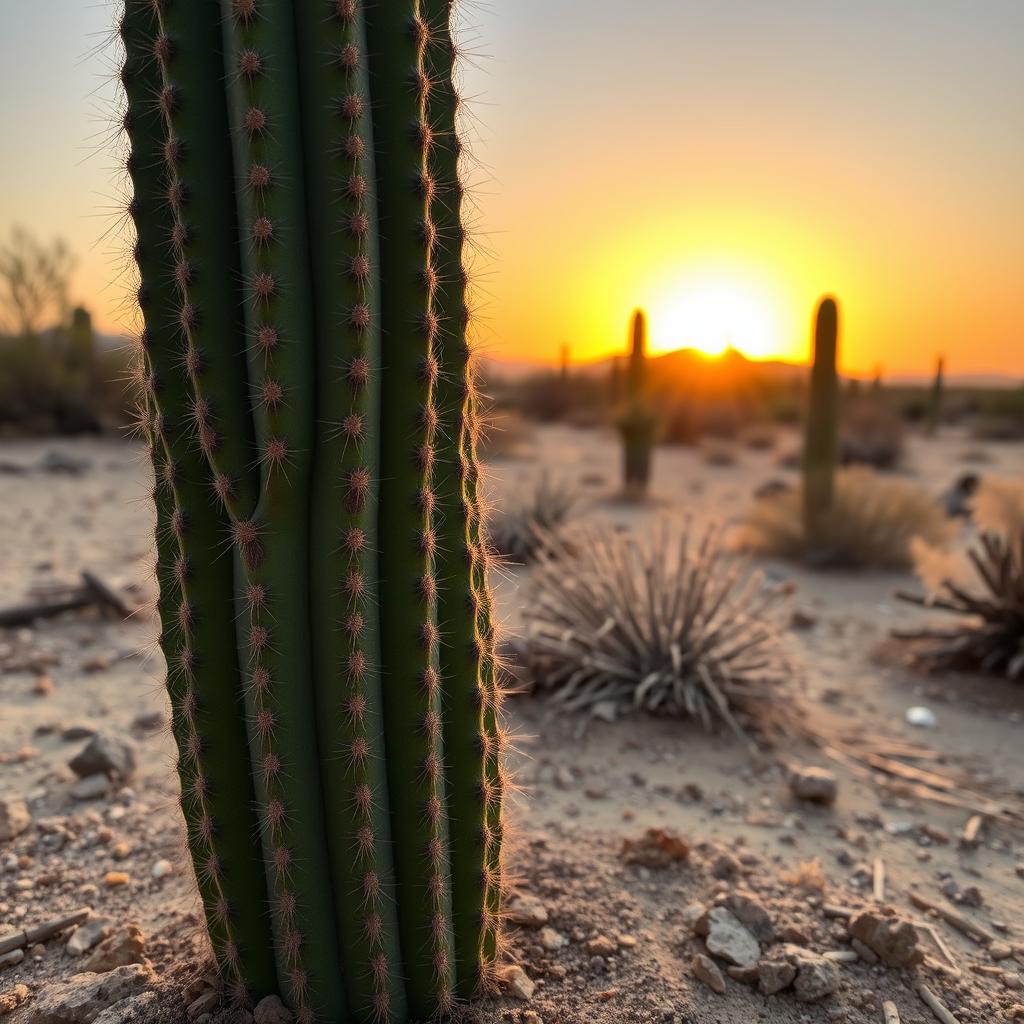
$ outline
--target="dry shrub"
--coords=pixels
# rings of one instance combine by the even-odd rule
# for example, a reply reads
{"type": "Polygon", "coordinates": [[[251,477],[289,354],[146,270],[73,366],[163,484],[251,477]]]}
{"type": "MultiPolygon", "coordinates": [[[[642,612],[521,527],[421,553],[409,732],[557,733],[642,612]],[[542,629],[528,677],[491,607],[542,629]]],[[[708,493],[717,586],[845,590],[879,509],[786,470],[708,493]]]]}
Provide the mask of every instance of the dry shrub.
{"type": "Polygon", "coordinates": [[[700,443],[701,456],[706,465],[722,467],[735,465],[738,460],[737,448],[733,443],[723,440],[711,438],[703,438],[700,443]]]}
{"type": "Polygon", "coordinates": [[[902,457],[904,441],[904,426],[897,412],[889,405],[879,400],[863,399],[851,403],[844,409],[840,433],[840,461],[845,465],[869,465],[876,469],[889,469],[897,466],[902,457]]]}
{"type": "Polygon", "coordinates": [[[1024,680],[1024,481],[993,480],[984,482],[974,500],[974,517],[981,533],[967,553],[966,573],[959,565],[944,565],[945,574],[937,573],[934,553],[924,549],[919,556],[919,574],[933,592],[928,596],[902,593],[897,596],[914,604],[947,612],[958,618],[949,627],[897,632],[897,636],[922,642],[915,653],[918,661],[931,669],[981,671],[1024,680]]]}
{"type": "Polygon", "coordinates": [[[524,564],[533,560],[546,537],[557,534],[569,519],[579,500],[576,490],[563,480],[554,482],[546,472],[524,501],[489,517],[487,531],[490,548],[497,555],[511,563],[524,564]]]}
{"type": "Polygon", "coordinates": [[[827,880],[820,859],[814,857],[812,860],[800,862],[792,870],[780,872],[780,880],[787,885],[812,891],[823,892],[827,889],[827,880]]]}
{"type": "Polygon", "coordinates": [[[776,430],[769,424],[754,424],[742,432],[741,441],[748,448],[754,451],[769,451],[775,447],[777,440],[776,430]]]}
{"type": "Polygon", "coordinates": [[[912,543],[916,537],[933,546],[943,546],[948,543],[952,530],[945,512],[939,503],[923,489],[907,481],[882,478],[866,467],[851,467],[837,473],[833,508],[824,523],[827,533],[811,543],[804,533],[802,509],[803,498],[801,489],[775,494],[756,502],[741,531],[741,542],[744,547],[760,553],[802,560],[818,567],[908,569],[913,563],[912,543]]]}
{"type": "Polygon", "coordinates": [[[709,730],[717,720],[742,734],[741,719],[766,728],[786,725],[794,714],[786,682],[792,675],[778,638],[789,606],[785,595],[723,546],[721,529],[715,526],[696,536],[689,523],[678,525],[662,519],[645,541],[593,525],[573,534],[571,546],[556,537],[545,543],[526,606],[525,654],[538,688],[549,690],[555,703],[572,712],[612,705],[617,712],[638,709],[659,714],[696,718],[709,730]]]}

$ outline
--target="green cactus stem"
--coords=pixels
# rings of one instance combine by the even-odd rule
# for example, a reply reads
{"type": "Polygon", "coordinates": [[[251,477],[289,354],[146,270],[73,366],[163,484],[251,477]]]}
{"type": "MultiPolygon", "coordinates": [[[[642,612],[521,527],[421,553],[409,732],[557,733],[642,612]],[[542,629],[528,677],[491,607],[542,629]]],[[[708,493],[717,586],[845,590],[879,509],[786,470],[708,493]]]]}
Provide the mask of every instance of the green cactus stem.
{"type": "Polygon", "coordinates": [[[491,974],[498,943],[504,777],[497,669],[476,447],[477,406],[470,361],[453,45],[448,0],[399,0],[385,5],[346,0],[221,0],[217,3],[125,0],[124,67],[147,382],[147,424],[157,476],[157,548],[162,634],[190,845],[215,953],[236,994],[251,999],[278,991],[302,1024],[396,1024],[433,1017],[475,993],[491,974]]]}
{"type": "Polygon", "coordinates": [[[838,308],[834,299],[827,297],[820,302],[816,313],[813,356],[803,458],[803,512],[805,537],[811,550],[823,532],[823,527],[832,505],[839,448],[839,406],[840,386],[837,368],[838,308]]]}
{"type": "Polygon", "coordinates": [[[653,449],[656,436],[657,419],[648,402],[646,380],[646,318],[642,310],[637,310],[632,319],[630,352],[626,378],[626,408],[617,425],[623,441],[624,490],[628,495],[641,496],[646,493],[649,485],[653,449]]]}

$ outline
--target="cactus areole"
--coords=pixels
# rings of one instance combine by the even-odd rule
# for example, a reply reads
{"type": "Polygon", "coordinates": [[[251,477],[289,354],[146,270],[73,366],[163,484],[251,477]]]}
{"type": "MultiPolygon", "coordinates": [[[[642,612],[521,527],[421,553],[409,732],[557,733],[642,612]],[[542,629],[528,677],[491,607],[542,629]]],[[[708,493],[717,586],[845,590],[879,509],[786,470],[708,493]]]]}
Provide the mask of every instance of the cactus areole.
{"type": "Polygon", "coordinates": [[[154,460],[161,625],[188,838],[212,945],[225,981],[242,1001],[279,993],[302,1024],[423,1021],[474,995],[493,976],[502,885],[502,737],[475,442],[476,406],[466,335],[468,319],[450,0],[125,0],[121,27],[126,114],[147,393],[144,416],[154,460]]]}

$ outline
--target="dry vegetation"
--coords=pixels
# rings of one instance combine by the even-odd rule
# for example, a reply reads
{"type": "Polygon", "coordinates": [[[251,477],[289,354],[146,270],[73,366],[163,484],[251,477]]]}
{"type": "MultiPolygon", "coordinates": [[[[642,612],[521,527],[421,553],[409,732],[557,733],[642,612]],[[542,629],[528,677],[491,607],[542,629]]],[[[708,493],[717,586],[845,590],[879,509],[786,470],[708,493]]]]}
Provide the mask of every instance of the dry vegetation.
{"type": "Polygon", "coordinates": [[[544,474],[525,500],[508,508],[496,511],[488,520],[488,540],[493,553],[514,564],[524,564],[533,560],[547,537],[557,534],[569,519],[579,500],[577,492],[562,479],[552,479],[549,474],[544,474]]]}
{"type": "Polygon", "coordinates": [[[555,539],[546,545],[526,608],[526,650],[535,680],[564,709],[612,715],[633,709],[696,718],[708,729],[717,720],[741,732],[740,720],[752,720],[760,725],[779,724],[788,704],[779,694],[790,674],[777,637],[785,597],[723,547],[721,530],[714,526],[700,536],[665,519],[656,525],[648,542],[600,528],[589,528],[569,546],[555,539]]]}
{"type": "MultiPolygon", "coordinates": [[[[926,597],[901,593],[904,600],[953,614],[958,619],[946,628],[933,627],[914,632],[904,631],[898,635],[923,642],[917,653],[918,660],[932,669],[988,672],[1017,680],[1024,678],[1024,485],[1019,481],[992,481],[984,483],[974,500],[974,518],[980,532],[976,543],[966,552],[972,576],[967,582],[960,582],[955,567],[942,577],[934,593],[926,597]]],[[[927,564],[922,576],[934,575],[934,556],[925,550],[920,557],[927,564]]]]}
{"type": "Polygon", "coordinates": [[[906,569],[913,563],[912,544],[917,537],[933,547],[942,547],[948,542],[951,530],[946,514],[938,502],[919,486],[903,480],[881,478],[867,467],[852,467],[837,473],[833,507],[824,524],[827,533],[810,544],[804,530],[802,511],[802,492],[796,488],[769,496],[757,502],[749,514],[740,534],[741,546],[758,553],[800,560],[817,567],[906,569]]]}

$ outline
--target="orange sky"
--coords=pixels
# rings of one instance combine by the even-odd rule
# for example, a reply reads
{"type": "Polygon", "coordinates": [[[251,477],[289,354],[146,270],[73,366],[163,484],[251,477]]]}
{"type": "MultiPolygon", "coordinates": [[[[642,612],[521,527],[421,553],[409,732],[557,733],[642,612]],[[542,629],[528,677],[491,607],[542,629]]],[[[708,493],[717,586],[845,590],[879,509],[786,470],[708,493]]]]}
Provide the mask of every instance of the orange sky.
{"type": "MultiPolygon", "coordinates": [[[[647,307],[654,349],[693,344],[712,349],[731,343],[755,357],[803,358],[813,303],[825,291],[838,295],[843,313],[842,365],[847,372],[927,373],[939,351],[947,354],[950,372],[993,371],[1024,375],[1024,131],[1023,5],[1013,0],[866,0],[856,6],[782,0],[769,9],[755,0],[637,0],[627,14],[620,3],[594,0],[583,19],[577,0],[519,0],[514,4],[470,4],[465,39],[485,57],[465,72],[465,91],[473,101],[480,258],[477,265],[482,345],[491,356],[552,361],[564,342],[579,360],[623,347],[631,310],[647,307]]],[[[7,0],[0,16],[0,136],[17,141],[0,168],[0,234],[19,221],[43,236],[64,235],[81,257],[74,290],[108,330],[122,324],[121,248],[103,237],[115,220],[115,176],[103,140],[114,89],[100,45],[112,20],[111,7],[72,0],[7,0]]]]}

